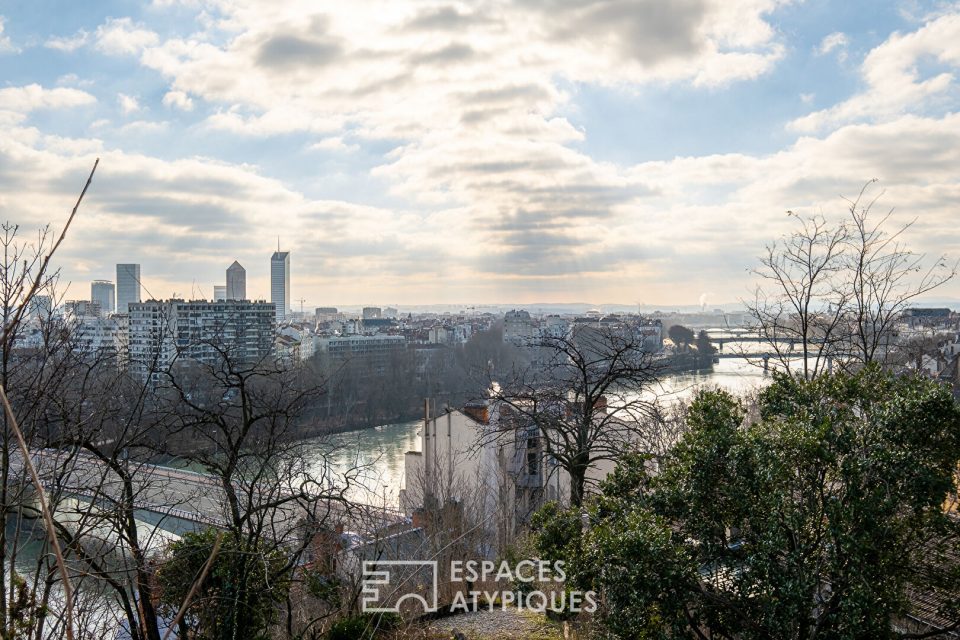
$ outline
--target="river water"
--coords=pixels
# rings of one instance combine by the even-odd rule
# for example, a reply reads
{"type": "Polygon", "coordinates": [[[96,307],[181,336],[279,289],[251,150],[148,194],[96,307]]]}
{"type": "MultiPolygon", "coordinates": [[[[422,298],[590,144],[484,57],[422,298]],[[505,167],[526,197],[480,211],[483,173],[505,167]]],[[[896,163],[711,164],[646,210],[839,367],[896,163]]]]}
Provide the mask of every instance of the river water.
{"type": "MultiPolygon", "coordinates": [[[[420,429],[423,421],[415,421],[378,426],[367,429],[307,440],[305,453],[317,477],[332,470],[334,476],[360,469],[351,485],[357,484],[348,494],[357,501],[378,506],[395,507],[399,506],[399,493],[404,481],[404,454],[409,451],[421,451],[420,429]]],[[[724,358],[714,365],[712,371],[668,376],[650,390],[650,394],[666,405],[690,398],[696,389],[719,387],[738,394],[746,393],[770,382],[770,375],[756,364],[743,359],[724,358]]]]}

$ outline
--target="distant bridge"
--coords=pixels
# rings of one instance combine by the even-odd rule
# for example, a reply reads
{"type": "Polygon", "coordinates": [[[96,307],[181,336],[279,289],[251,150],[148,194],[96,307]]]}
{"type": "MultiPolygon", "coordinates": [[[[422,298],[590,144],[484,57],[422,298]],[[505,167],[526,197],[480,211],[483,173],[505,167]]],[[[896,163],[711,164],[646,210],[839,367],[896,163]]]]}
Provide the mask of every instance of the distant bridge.
{"type": "MultiPolygon", "coordinates": [[[[791,350],[804,343],[803,339],[788,337],[762,337],[756,329],[708,329],[704,331],[709,338],[711,343],[716,344],[722,352],[725,343],[761,343],[768,344],[773,342],[788,345],[791,350]]],[[[806,341],[810,345],[822,344],[822,340],[811,339],[806,341]]],[[[771,357],[775,354],[770,353],[771,357]]]]}

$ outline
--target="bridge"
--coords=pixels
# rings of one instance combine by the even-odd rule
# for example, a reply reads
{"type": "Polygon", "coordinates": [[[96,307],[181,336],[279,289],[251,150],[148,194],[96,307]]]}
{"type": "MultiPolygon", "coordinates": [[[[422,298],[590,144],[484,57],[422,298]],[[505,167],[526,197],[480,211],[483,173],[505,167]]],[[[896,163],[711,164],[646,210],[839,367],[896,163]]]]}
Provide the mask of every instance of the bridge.
{"type": "MultiPolygon", "coordinates": [[[[190,523],[206,527],[227,528],[229,511],[226,491],[218,478],[209,474],[152,464],[130,462],[133,506],[136,511],[158,516],[161,524],[172,519],[178,522],[167,525],[190,523]]],[[[31,458],[46,491],[62,498],[80,498],[107,508],[121,502],[124,494],[121,479],[96,457],[87,453],[44,449],[33,452],[31,458]]],[[[315,490],[303,494],[315,501],[317,508],[329,521],[341,524],[348,530],[364,533],[404,520],[404,514],[398,510],[332,499],[315,490]]],[[[299,526],[308,514],[302,503],[291,500],[267,511],[266,518],[278,533],[289,533],[299,526]]],[[[294,491],[276,486],[259,489],[235,483],[234,488],[242,504],[251,504],[255,510],[262,501],[294,498],[294,491]]],[[[11,460],[11,471],[23,474],[22,458],[16,457],[11,460]]]]}

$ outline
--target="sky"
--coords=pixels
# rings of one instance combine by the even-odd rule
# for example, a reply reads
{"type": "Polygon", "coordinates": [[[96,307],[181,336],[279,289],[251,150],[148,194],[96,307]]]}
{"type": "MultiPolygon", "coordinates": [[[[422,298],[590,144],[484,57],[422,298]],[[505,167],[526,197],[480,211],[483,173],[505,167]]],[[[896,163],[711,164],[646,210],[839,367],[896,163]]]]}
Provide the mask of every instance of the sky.
{"type": "MultiPolygon", "coordinates": [[[[67,298],[87,298],[90,279],[115,279],[115,263],[140,262],[146,297],[210,297],[235,258],[247,268],[248,296],[269,299],[269,257],[278,245],[291,252],[293,306],[570,302],[635,304],[721,304],[750,296],[763,247],[792,227],[787,210],[839,220],[864,184],[894,225],[915,221],[903,240],[927,257],[960,257],[960,90],[960,3],[912,1],[828,0],[350,0],[176,0],[83,2],[0,0],[0,219],[18,223],[26,239],[44,224],[60,229],[96,157],[101,159],[93,184],[57,260],[67,298]]],[[[951,281],[937,295],[960,298],[960,284],[951,281]]]]}

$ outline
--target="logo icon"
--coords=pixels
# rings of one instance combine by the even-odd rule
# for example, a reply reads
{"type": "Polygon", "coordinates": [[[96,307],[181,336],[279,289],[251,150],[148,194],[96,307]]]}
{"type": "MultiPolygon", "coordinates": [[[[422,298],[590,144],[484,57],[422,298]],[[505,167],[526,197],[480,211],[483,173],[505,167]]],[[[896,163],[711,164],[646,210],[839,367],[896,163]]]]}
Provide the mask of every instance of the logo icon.
{"type": "Polygon", "coordinates": [[[428,561],[384,560],[380,561],[364,561],[363,572],[361,611],[371,613],[399,613],[402,603],[407,600],[415,600],[420,602],[425,613],[438,611],[437,601],[438,595],[437,561],[428,561]],[[418,585],[425,585],[429,587],[425,596],[417,591],[418,585]],[[394,602],[389,607],[386,602],[394,602]]]}

